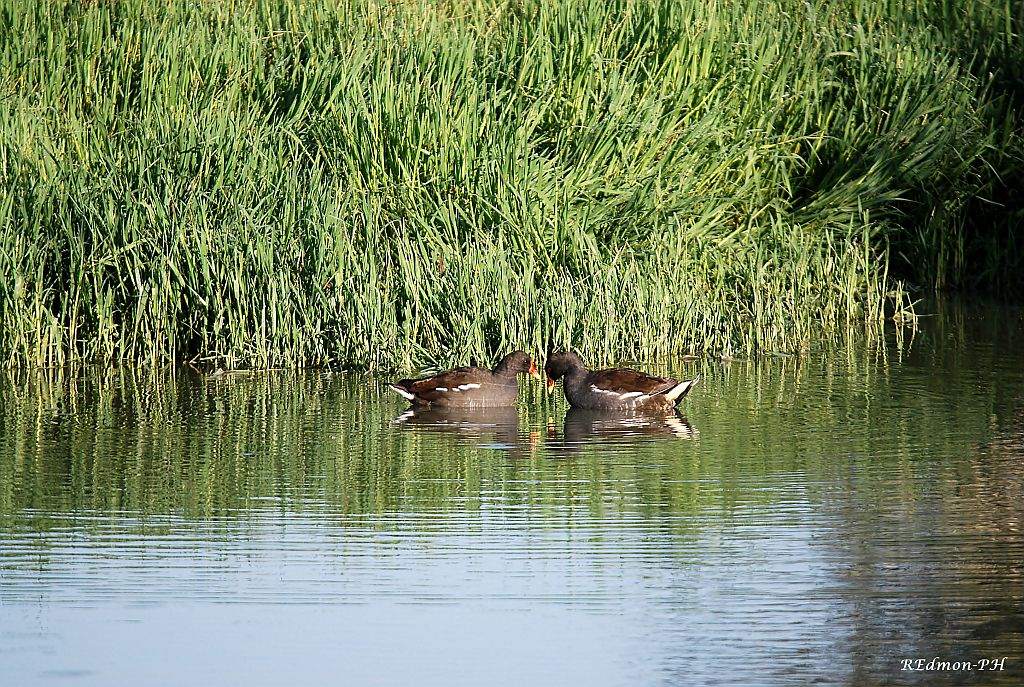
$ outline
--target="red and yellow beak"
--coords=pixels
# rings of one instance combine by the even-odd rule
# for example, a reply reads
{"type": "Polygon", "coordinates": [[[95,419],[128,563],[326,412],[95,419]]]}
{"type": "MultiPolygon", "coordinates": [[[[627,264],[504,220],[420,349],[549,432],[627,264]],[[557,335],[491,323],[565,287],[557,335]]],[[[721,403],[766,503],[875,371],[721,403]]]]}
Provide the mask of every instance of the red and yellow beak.
{"type": "Polygon", "coordinates": [[[536,363],[531,361],[531,365],[529,371],[529,375],[539,380],[541,376],[537,368],[536,363]]]}
{"type": "Polygon", "coordinates": [[[548,394],[553,393],[554,389],[556,383],[554,379],[550,377],[547,377],[546,382],[546,386],[548,394]]]}

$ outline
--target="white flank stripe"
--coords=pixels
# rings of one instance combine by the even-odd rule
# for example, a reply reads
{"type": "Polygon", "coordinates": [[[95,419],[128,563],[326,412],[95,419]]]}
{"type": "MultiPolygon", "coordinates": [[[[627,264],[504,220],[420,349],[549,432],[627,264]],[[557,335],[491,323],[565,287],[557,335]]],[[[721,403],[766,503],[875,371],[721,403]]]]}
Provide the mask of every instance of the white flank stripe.
{"type": "Polygon", "coordinates": [[[626,400],[643,397],[646,398],[648,395],[638,391],[621,393],[619,392],[600,388],[595,385],[591,385],[592,390],[598,393],[614,396],[620,400],[626,400]]]}
{"type": "Polygon", "coordinates": [[[459,386],[458,389],[462,391],[470,390],[480,388],[481,385],[477,383],[467,383],[459,386]]]}
{"type": "Polygon", "coordinates": [[[435,387],[435,391],[442,392],[446,392],[450,390],[446,387],[435,387]]]}

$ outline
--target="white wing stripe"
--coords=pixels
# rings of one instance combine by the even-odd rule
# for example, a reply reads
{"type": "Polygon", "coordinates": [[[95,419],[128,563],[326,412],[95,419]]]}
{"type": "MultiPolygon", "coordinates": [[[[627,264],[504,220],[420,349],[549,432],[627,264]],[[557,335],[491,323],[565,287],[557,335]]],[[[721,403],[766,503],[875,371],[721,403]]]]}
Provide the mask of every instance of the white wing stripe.
{"type": "Polygon", "coordinates": [[[607,395],[614,396],[620,400],[624,400],[637,399],[638,401],[644,399],[649,398],[649,394],[637,391],[627,392],[620,392],[604,389],[601,388],[595,385],[591,385],[591,388],[594,392],[607,395]]]}

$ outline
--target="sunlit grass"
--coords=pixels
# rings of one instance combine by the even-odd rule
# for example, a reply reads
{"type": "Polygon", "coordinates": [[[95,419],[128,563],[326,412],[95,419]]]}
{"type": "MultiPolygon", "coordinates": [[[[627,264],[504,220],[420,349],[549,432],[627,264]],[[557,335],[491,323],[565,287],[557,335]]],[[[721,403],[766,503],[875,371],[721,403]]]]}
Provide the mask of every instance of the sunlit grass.
{"type": "Polygon", "coordinates": [[[886,318],[907,311],[907,278],[921,285],[960,283],[981,260],[995,282],[1008,272],[1020,214],[975,242],[969,213],[1021,170],[1020,120],[1013,103],[1022,10],[1011,1],[972,5],[908,0],[890,3],[630,1],[391,3],[268,0],[77,2],[0,0],[0,360],[10,365],[59,365],[80,361],[156,364],[193,361],[229,367],[331,365],[386,369],[492,358],[501,351],[572,344],[593,360],[707,352],[727,355],[803,349],[822,336],[878,332],[886,318]]]}

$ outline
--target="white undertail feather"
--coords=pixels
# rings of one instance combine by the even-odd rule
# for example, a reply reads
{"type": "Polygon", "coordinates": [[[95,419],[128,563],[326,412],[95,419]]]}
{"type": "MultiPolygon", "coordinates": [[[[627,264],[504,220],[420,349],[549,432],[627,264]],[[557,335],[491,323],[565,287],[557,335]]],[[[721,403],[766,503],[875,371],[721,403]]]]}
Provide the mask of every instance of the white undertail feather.
{"type": "Polygon", "coordinates": [[[682,382],[665,393],[665,396],[670,400],[674,402],[682,398],[693,386],[699,382],[700,378],[699,376],[696,378],[682,382]]]}
{"type": "Polygon", "coordinates": [[[392,390],[393,390],[408,400],[413,400],[415,397],[415,395],[404,389],[395,385],[389,385],[392,390]]]}

